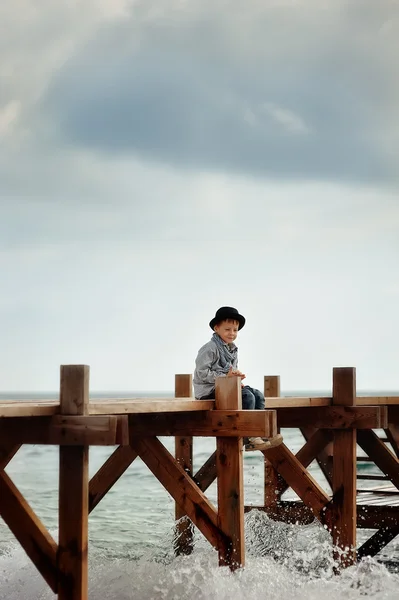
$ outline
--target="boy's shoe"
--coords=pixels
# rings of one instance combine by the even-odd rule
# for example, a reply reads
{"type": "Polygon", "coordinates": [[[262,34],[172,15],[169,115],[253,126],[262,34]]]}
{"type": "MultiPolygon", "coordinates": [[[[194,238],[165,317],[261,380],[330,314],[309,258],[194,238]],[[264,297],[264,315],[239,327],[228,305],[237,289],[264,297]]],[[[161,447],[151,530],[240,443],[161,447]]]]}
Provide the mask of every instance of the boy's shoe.
{"type": "Polygon", "coordinates": [[[277,435],[271,438],[251,437],[247,438],[245,445],[245,451],[266,450],[270,448],[275,447],[279,445],[283,442],[283,438],[281,434],[277,434],[277,435]]]}
{"type": "Polygon", "coordinates": [[[270,448],[278,446],[283,442],[283,436],[280,434],[275,434],[277,435],[271,438],[261,438],[265,441],[269,443],[268,448],[270,448]]]}
{"type": "Polygon", "coordinates": [[[265,450],[266,449],[270,447],[270,444],[268,440],[264,440],[260,437],[250,437],[246,439],[245,447],[245,451],[265,450]]]}

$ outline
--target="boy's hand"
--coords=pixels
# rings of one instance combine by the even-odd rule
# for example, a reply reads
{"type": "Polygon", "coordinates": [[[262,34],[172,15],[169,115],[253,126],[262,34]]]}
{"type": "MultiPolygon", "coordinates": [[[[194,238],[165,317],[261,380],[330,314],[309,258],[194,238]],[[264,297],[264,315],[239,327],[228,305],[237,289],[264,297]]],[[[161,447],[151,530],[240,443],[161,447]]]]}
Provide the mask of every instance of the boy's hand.
{"type": "Polygon", "coordinates": [[[231,366],[230,369],[228,373],[227,372],[227,376],[240,376],[241,379],[243,379],[247,376],[237,369],[233,369],[231,366]]]}

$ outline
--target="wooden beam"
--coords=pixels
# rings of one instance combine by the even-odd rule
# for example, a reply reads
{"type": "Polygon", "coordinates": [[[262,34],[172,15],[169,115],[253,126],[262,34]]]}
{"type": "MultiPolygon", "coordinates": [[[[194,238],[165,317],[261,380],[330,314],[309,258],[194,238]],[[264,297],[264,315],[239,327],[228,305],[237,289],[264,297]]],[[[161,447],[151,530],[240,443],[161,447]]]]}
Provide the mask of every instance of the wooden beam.
{"type": "Polygon", "coordinates": [[[329,497],[304,467],[292,452],[283,444],[276,447],[266,450],[268,458],[275,468],[306,505],[310,507],[314,515],[320,519],[321,514],[330,501],[329,497]]]}
{"type": "Polygon", "coordinates": [[[5,419],[0,419],[0,439],[5,439],[14,444],[73,445],[113,445],[129,443],[127,422],[128,416],[78,416],[56,415],[51,417],[12,417],[5,419]],[[126,428],[122,427],[118,422],[126,419],[126,428]]]}
{"type": "MultiPolygon", "coordinates": [[[[220,566],[227,565],[232,571],[245,565],[244,513],[243,466],[243,441],[241,437],[233,438],[219,435],[216,439],[216,464],[218,491],[218,526],[229,539],[229,544],[219,546],[219,562],[220,566]]],[[[216,381],[215,396],[215,410],[235,410],[239,412],[242,408],[241,381],[240,377],[218,377],[216,381]]],[[[253,411],[260,413],[262,417],[264,411],[253,411]]]]}
{"type": "Polygon", "coordinates": [[[89,513],[94,509],[137,457],[137,454],[131,446],[119,446],[91,479],[89,485],[89,513]]]}
{"type": "MultiPolygon", "coordinates": [[[[305,469],[312,463],[314,459],[322,453],[326,445],[330,443],[332,439],[332,432],[328,430],[314,430],[312,427],[313,434],[310,435],[303,447],[297,452],[295,456],[305,469]]],[[[289,487],[288,483],[283,480],[279,482],[277,490],[277,496],[281,496],[289,487]]]]}
{"type": "Polygon", "coordinates": [[[153,474],[175,500],[212,545],[217,548],[221,545],[227,545],[227,538],[219,530],[217,522],[217,510],[201,491],[192,479],[176,461],[173,457],[157,438],[148,436],[144,438],[134,438],[131,443],[134,449],[153,474]]]}
{"type": "MultiPolygon", "coordinates": [[[[264,460],[264,505],[271,508],[275,507],[281,495],[279,491],[284,484],[284,481],[267,457],[265,453],[264,460]]],[[[265,405],[269,407],[268,398],[280,396],[280,376],[264,376],[264,387],[265,405]]],[[[278,432],[280,431],[280,427],[278,427],[278,432]]]]}
{"type": "Polygon", "coordinates": [[[193,478],[196,483],[203,492],[214,482],[217,476],[216,467],[216,451],[212,453],[212,454],[194,476],[193,478]]]}
{"type": "Polygon", "coordinates": [[[388,423],[388,428],[385,429],[385,431],[387,438],[393,449],[397,457],[399,458],[399,425],[396,425],[392,423],[388,423]]]}
{"type": "MultiPolygon", "coordinates": [[[[89,495],[88,480],[88,446],[83,444],[78,446],[60,446],[59,493],[59,545],[57,559],[59,575],[58,594],[58,600],[87,600],[88,596],[88,499],[89,495]]],[[[89,367],[82,365],[63,365],[61,369],[60,412],[64,415],[87,415],[89,397],[89,367]]]]}
{"type": "Polygon", "coordinates": [[[392,482],[399,490],[399,460],[390,450],[378,437],[373,431],[358,431],[357,440],[358,443],[370,458],[374,461],[377,466],[392,482]]]}
{"type": "Polygon", "coordinates": [[[0,515],[8,526],[25,551],[54,593],[57,593],[57,568],[56,561],[57,545],[42,523],[7,474],[4,471],[0,473],[0,515]]]}
{"type": "Polygon", "coordinates": [[[277,418],[279,426],[283,428],[301,428],[307,426],[311,426],[318,429],[344,429],[351,428],[362,429],[385,428],[388,424],[388,415],[387,408],[383,406],[343,406],[335,406],[299,408],[277,408],[277,418]]]}
{"type": "Polygon", "coordinates": [[[245,513],[255,509],[266,513],[272,520],[298,525],[307,525],[315,521],[315,516],[312,510],[307,506],[301,502],[295,501],[283,501],[281,500],[273,506],[262,506],[256,505],[244,507],[245,513]]]}
{"type": "Polygon", "coordinates": [[[366,556],[374,556],[391,541],[399,534],[399,525],[395,527],[382,527],[377,531],[358,549],[357,554],[357,559],[360,560],[366,556]]]}
{"type": "MultiPolygon", "coordinates": [[[[336,429],[334,433],[333,482],[332,533],[335,559],[343,568],[352,564],[356,561],[356,452],[356,429],[336,429]]],[[[353,408],[356,400],[356,372],[354,368],[333,368],[333,400],[334,404],[344,409],[353,408]]],[[[349,427],[346,423],[343,427],[349,427]]]]}
{"type": "Polygon", "coordinates": [[[0,401],[0,418],[19,417],[49,416],[59,413],[59,401],[49,402],[42,402],[26,401],[7,403],[0,401]]]}
{"type": "Polygon", "coordinates": [[[265,407],[269,409],[286,408],[293,408],[300,407],[304,408],[315,407],[324,407],[332,405],[332,397],[312,397],[314,398],[306,397],[266,397],[265,407]]]}
{"type": "MultiPolygon", "coordinates": [[[[174,548],[177,555],[183,554],[188,555],[192,553],[194,546],[193,535],[194,533],[192,524],[189,520],[185,512],[178,503],[175,503],[175,518],[177,522],[175,532],[174,548]]],[[[186,473],[192,477],[193,473],[193,438],[189,428],[184,428],[175,438],[175,457],[179,465],[183,468],[186,473]]],[[[175,397],[179,398],[192,397],[192,374],[175,374],[175,397]]],[[[173,419],[171,425],[176,422],[176,413],[173,413],[173,419]]],[[[134,418],[131,418],[132,427],[134,430],[134,418]]],[[[187,413],[190,415],[197,415],[200,413],[187,413]]],[[[154,415],[150,415],[153,421],[154,421],[154,415]]],[[[157,434],[151,429],[152,433],[157,434]]],[[[148,415],[143,416],[148,418],[148,415]]]]}
{"type": "MultiPolygon", "coordinates": [[[[184,439],[188,436],[181,435],[185,432],[191,436],[210,437],[218,436],[225,437],[259,436],[266,437],[271,437],[277,434],[276,411],[266,410],[262,411],[256,410],[214,410],[210,411],[174,413],[129,415],[130,436],[145,436],[150,430],[152,435],[163,436],[175,435],[184,439]]],[[[179,440],[177,449],[182,444],[179,440]]]]}
{"type": "MultiPolygon", "coordinates": [[[[393,529],[399,526],[399,507],[386,505],[358,505],[357,510],[357,527],[365,529],[378,529],[384,526],[393,529]]],[[[279,521],[295,524],[308,524],[315,520],[314,514],[311,509],[300,501],[286,501],[280,500],[276,507],[254,506],[245,506],[245,512],[255,509],[266,512],[272,518],[279,521]]],[[[325,512],[321,513],[319,520],[323,523],[327,523],[329,519],[330,504],[325,512]]]]}
{"type": "Polygon", "coordinates": [[[373,405],[399,405],[399,396],[394,397],[390,396],[376,396],[364,397],[358,396],[356,399],[356,404],[360,406],[373,405]]]}
{"type": "Polygon", "coordinates": [[[154,413],[191,411],[212,410],[214,407],[214,400],[197,400],[188,398],[182,399],[170,398],[172,399],[135,399],[122,401],[118,400],[111,402],[102,401],[98,402],[90,401],[89,414],[105,415],[139,413],[154,413]]]}
{"type": "MultiPolygon", "coordinates": [[[[306,441],[310,441],[312,437],[316,434],[319,436],[320,444],[315,455],[315,458],[323,474],[332,490],[333,462],[333,434],[332,430],[324,429],[317,429],[311,426],[306,426],[301,428],[301,431],[306,441]],[[328,440],[322,448],[323,441],[323,437],[328,440]],[[323,433],[316,433],[321,432],[323,433]]],[[[296,455],[305,467],[305,463],[306,457],[296,455]]],[[[317,438],[314,439],[315,443],[317,438]]]]}
{"type": "MultiPolygon", "coordinates": [[[[0,471],[4,469],[9,463],[18,451],[22,444],[8,443],[2,441],[0,448],[0,471]]],[[[0,432],[0,439],[4,439],[0,432]]],[[[0,430],[1,432],[1,425],[0,430]]]]}
{"type": "Polygon", "coordinates": [[[264,394],[265,398],[276,398],[280,399],[280,376],[264,376],[264,394]]]}

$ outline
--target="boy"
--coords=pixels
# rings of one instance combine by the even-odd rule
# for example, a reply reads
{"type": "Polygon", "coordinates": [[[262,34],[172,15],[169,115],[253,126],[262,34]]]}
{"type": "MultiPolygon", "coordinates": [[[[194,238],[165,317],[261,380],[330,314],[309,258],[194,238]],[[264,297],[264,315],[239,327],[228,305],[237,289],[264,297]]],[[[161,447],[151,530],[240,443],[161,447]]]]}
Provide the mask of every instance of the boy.
{"type": "MultiPolygon", "coordinates": [[[[210,341],[200,348],[196,360],[196,366],[193,379],[195,399],[211,399],[215,397],[215,379],[219,376],[240,376],[242,380],[246,377],[238,368],[238,349],[234,342],[238,332],[245,324],[245,319],[234,307],[221,307],[216,312],[215,316],[209,324],[214,333],[210,341]]],[[[242,408],[249,410],[265,410],[265,400],[263,394],[257,389],[242,385],[242,408]]],[[[245,451],[262,450],[282,444],[283,437],[279,434],[273,438],[265,439],[258,437],[245,438],[245,451]]]]}

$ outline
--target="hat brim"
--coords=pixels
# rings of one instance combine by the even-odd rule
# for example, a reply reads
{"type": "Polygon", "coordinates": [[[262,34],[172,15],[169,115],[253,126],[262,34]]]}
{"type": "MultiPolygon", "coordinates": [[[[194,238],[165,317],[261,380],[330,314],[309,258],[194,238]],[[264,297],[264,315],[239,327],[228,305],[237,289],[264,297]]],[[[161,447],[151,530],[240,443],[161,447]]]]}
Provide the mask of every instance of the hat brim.
{"type": "Polygon", "coordinates": [[[239,325],[238,330],[241,330],[242,328],[245,324],[245,317],[239,314],[236,314],[232,315],[227,315],[220,319],[214,318],[210,321],[209,325],[212,330],[214,330],[215,325],[221,322],[221,321],[231,319],[239,322],[239,325]]]}

